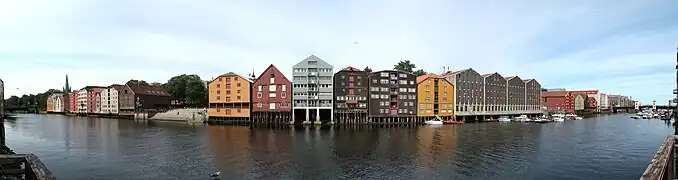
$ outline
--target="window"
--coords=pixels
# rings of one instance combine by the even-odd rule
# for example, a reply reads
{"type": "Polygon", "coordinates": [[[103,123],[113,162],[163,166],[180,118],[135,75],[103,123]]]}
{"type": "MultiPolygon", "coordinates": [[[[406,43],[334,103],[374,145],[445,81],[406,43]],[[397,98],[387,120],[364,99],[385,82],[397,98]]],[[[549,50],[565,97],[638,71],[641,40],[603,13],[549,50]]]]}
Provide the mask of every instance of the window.
{"type": "Polygon", "coordinates": [[[241,87],[241,83],[237,83],[237,87],[241,87]]]}
{"type": "Polygon", "coordinates": [[[237,100],[240,100],[241,98],[241,96],[237,96],[237,100]]]}
{"type": "Polygon", "coordinates": [[[272,76],[270,79],[270,84],[274,84],[275,80],[274,76],[273,78],[272,76]]]}
{"type": "Polygon", "coordinates": [[[281,98],[286,98],[286,93],[282,92],[284,93],[281,93],[281,98]]]}
{"type": "Polygon", "coordinates": [[[260,102],[258,102],[257,105],[257,107],[262,107],[264,105],[260,102]]]}
{"type": "Polygon", "coordinates": [[[226,95],[230,95],[230,90],[227,90],[226,93],[226,95]]]}
{"type": "Polygon", "coordinates": [[[230,84],[226,84],[226,88],[225,86],[226,89],[230,89],[231,85],[230,84]]]}
{"type": "Polygon", "coordinates": [[[262,98],[262,92],[257,92],[257,98],[262,98]]]}
{"type": "Polygon", "coordinates": [[[349,93],[350,95],[354,95],[355,94],[354,89],[349,89],[349,93]]]}
{"type": "Polygon", "coordinates": [[[282,92],[286,91],[286,85],[282,85],[281,91],[284,91],[282,92]]]}
{"type": "Polygon", "coordinates": [[[220,96],[217,96],[216,99],[219,100],[220,100],[220,96]]]}
{"type": "Polygon", "coordinates": [[[414,85],[414,81],[409,81],[410,85],[414,85]]]}
{"type": "Polygon", "coordinates": [[[400,77],[406,78],[407,76],[407,74],[399,74],[399,78],[400,77]]]}
{"type": "Polygon", "coordinates": [[[258,91],[262,91],[262,87],[264,86],[260,85],[258,87],[258,91]]]}
{"type": "Polygon", "coordinates": [[[270,87],[269,85],[269,91],[271,92],[275,92],[276,90],[276,86],[275,85],[271,85],[270,87]]]}
{"type": "Polygon", "coordinates": [[[372,79],[372,83],[375,84],[378,82],[377,79],[372,79]]]}
{"type": "Polygon", "coordinates": [[[276,94],[274,93],[269,93],[269,97],[276,97],[276,94]]]}
{"type": "Polygon", "coordinates": [[[220,112],[220,109],[218,108],[216,108],[216,112],[220,112]]]}
{"type": "Polygon", "coordinates": [[[216,87],[219,88],[220,88],[220,84],[217,84],[216,87]]]}
{"type": "Polygon", "coordinates": [[[380,75],[382,77],[389,77],[389,74],[386,72],[381,72],[380,75]]]}
{"type": "Polygon", "coordinates": [[[237,94],[240,94],[241,92],[241,90],[237,90],[237,94]]]}
{"type": "Polygon", "coordinates": [[[241,109],[239,107],[237,110],[238,113],[241,113],[241,109]]]}

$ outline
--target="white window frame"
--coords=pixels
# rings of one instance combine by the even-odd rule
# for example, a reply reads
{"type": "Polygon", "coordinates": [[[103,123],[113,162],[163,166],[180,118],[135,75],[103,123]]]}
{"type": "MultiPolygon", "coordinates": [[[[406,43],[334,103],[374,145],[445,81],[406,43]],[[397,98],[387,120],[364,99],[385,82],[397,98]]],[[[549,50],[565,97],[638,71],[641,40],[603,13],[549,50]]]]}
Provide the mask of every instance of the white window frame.
{"type": "Polygon", "coordinates": [[[276,93],[271,92],[270,94],[269,92],[269,97],[274,97],[272,98],[276,97],[276,93]]]}

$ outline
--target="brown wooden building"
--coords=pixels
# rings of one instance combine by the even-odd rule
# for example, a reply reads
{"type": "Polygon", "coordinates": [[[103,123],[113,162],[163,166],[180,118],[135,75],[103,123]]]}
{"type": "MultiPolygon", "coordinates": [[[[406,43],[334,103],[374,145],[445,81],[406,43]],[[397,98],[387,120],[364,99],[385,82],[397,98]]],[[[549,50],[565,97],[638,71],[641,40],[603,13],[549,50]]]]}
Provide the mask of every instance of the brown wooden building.
{"type": "Polygon", "coordinates": [[[334,86],[333,93],[335,102],[333,106],[334,110],[334,118],[337,123],[362,123],[366,122],[368,113],[369,83],[368,74],[365,72],[350,66],[341,70],[334,74],[333,81],[334,86]]]}
{"type": "Polygon", "coordinates": [[[249,121],[251,116],[251,93],[252,81],[244,77],[231,72],[229,72],[214,79],[209,85],[209,107],[208,112],[209,120],[219,121],[240,120],[249,121]]]}
{"type": "Polygon", "coordinates": [[[382,71],[374,72],[369,75],[370,80],[369,117],[369,121],[377,123],[397,124],[416,123],[417,107],[417,89],[416,76],[410,73],[391,70],[386,70],[382,71]]]}
{"type": "Polygon", "coordinates": [[[292,117],[292,112],[291,81],[284,76],[273,64],[270,64],[253,83],[251,97],[253,107],[252,108],[252,119],[253,123],[265,123],[288,124],[292,117]]]}
{"type": "Polygon", "coordinates": [[[133,84],[125,84],[127,85],[114,87],[120,92],[118,92],[119,114],[122,115],[133,115],[136,113],[153,113],[168,110],[170,107],[170,102],[171,98],[169,93],[163,88],[149,85],[133,84]]]}

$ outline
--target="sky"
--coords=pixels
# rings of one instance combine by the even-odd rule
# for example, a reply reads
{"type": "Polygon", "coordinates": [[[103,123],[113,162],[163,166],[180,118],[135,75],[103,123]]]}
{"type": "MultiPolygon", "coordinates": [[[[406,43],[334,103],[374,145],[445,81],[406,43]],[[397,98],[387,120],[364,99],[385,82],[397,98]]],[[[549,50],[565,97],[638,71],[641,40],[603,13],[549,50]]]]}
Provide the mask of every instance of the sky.
{"type": "Polygon", "coordinates": [[[374,70],[392,69],[399,60],[410,60],[419,68],[435,73],[441,73],[444,65],[452,70],[472,68],[482,74],[496,72],[504,76],[518,76],[523,79],[534,78],[545,88],[564,88],[573,90],[598,89],[602,92],[627,95],[646,104],[654,100],[663,105],[671,98],[675,85],[676,49],[678,40],[678,0],[621,1],[615,0],[510,1],[468,0],[353,0],[331,1],[296,0],[95,0],[0,0],[0,79],[4,80],[7,99],[11,95],[36,94],[51,89],[63,89],[66,73],[74,90],[89,85],[121,84],[133,78],[150,82],[165,82],[174,75],[197,74],[207,81],[227,71],[247,75],[253,72],[257,75],[272,63],[289,77],[294,64],[313,54],[333,65],[335,71],[347,66],[362,68],[368,66],[374,70]]]}

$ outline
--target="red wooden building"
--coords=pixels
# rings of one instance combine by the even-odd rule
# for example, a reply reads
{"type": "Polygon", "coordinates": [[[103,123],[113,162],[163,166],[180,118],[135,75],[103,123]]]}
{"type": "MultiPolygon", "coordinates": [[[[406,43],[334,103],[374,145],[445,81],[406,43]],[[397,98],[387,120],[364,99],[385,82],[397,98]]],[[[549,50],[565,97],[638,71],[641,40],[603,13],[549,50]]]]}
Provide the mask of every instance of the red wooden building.
{"type": "Polygon", "coordinates": [[[252,112],[252,123],[287,123],[284,121],[289,121],[292,117],[292,92],[291,81],[287,78],[272,64],[261,73],[261,74],[253,83],[251,92],[252,112]]]}
{"type": "Polygon", "coordinates": [[[67,95],[70,97],[68,98],[69,102],[69,112],[72,113],[77,113],[78,109],[78,102],[77,104],[78,96],[78,90],[75,90],[67,95]]]}
{"type": "Polygon", "coordinates": [[[588,95],[589,103],[589,107],[587,108],[592,109],[597,109],[598,105],[597,101],[596,101],[595,97],[589,96],[588,95]]]}
{"type": "Polygon", "coordinates": [[[574,112],[574,95],[569,91],[551,91],[549,92],[542,92],[542,105],[550,112],[574,112]]]}

